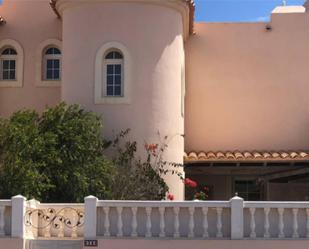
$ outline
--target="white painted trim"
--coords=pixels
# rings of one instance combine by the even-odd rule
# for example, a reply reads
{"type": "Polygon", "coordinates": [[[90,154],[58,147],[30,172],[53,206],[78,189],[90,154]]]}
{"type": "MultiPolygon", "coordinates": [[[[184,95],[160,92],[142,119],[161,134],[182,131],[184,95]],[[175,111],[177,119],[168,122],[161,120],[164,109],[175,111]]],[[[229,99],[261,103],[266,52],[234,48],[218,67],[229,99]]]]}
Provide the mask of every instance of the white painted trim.
{"type": "Polygon", "coordinates": [[[132,74],[131,70],[132,64],[130,55],[127,48],[122,44],[118,42],[108,42],[103,45],[97,52],[95,60],[95,79],[94,96],[94,100],[95,104],[130,104],[131,100],[131,93],[132,89],[131,74],[132,74]],[[103,92],[104,82],[103,77],[104,75],[103,68],[105,56],[107,51],[112,49],[120,50],[122,52],[123,56],[124,71],[123,76],[123,97],[107,97],[103,96],[103,92]]]}
{"type": "Polygon", "coordinates": [[[23,86],[23,82],[24,62],[24,52],[22,47],[17,41],[10,39],[5,39],[0,41],[0,50],[6,46],[11,47],[15,49],[17,53],[16,68],[16,80],[0,80],[0,87],[21,87],[23,86]]]}
{"type": "MultiPolygon", "coordinates": [[[[60,81],[50,80],[43,80],[43,71],[44,73],[43,64],[43,53],[47,47],[54,46],[61,50],[61,54],[62,52],[62,43],[60,40],[56,39],[47,39],[40,44],[37,49],[36,56],[36,72],[35,70],[36,76],[35,74],[36,80],[36,86],[39,87],[60,87],[61,85],[61,79],[60,81]]],[[[62,74],[62,69],[61,72],[62,74]]]]}

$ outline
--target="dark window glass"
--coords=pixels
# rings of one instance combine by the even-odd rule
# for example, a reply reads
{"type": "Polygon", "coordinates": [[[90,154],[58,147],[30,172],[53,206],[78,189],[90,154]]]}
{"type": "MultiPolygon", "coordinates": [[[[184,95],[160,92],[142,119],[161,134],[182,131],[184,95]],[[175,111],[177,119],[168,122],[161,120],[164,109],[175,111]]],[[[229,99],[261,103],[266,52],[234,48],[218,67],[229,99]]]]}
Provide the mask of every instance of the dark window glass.
{"type": "Polygon", "coordinates": [[[57,70],[54,70],[54,76],[53,74],[54,78],[55,79],[59,79],[60,77],[60,73],[59,69],[55,69],[57,70]]]}
{"type": "Polygon", "coordinates": [[[114,65],[107,65],[107,74],[113,74],[114,72],[114,65]]]}
{"type": "Polygon", "coordinates": [[[107,85],[113,85],[114,83],[114,77],[112,76],[107,76],[107,85]]]}
{"type": "Polygon", "coordinates": [[[16,61],[14,60],[10,60],[10,69],[15,69],[16,65],[16,61]]]}
{"type": "Polygon", "coordinates": [[[15,80],[16,79],[15,70],[11,70],[10,73],[10,78],[11,80],[15,80]]]}
{"type": "Polygon", "coordinates": [[[14,60],[2,60],[2,79],[5,80],[15,80],[16,78],[16,61],[14,60]]]}
{"type": "Polygon", "coordinates": [[[60,62],[57,58],[55,61],[54,59],[54,68],[59,69],[60,67],[60,62]]]}
{"type": "Polygon", "coordinates": [[[115,82],[114,80],[115,85],[121,85],[121,75],[116,75],[115,78],[115,82]]]}
{"type": "Polygon", "coordinates": [[[107,96],[113,96],[113,86],[107,86],[107,96]]]}
{"type": "Polygon", "coordinates": [[[53,60],[49,59],[47,61],[47,69],[52,69],[53,67],[53,60]]]}
{"type": "Polygon", "coordinates": [[[53,70],[49,70],[49,68],[46,73],[46,79],[53,79],[53,70]]]}
{"type": "Polygon", "coordinates": [[[9,65],[10,63],[9,62],[11,61],[7,60],[4,60],[3,63],[3,68],[4,70],[9,69],[9,65]]]}
{"type": "Polygon", "coordinates": [[[46,62],[46,79],[49,80],[59,80],[60,78],[60,60],[58,59],[48,59],[46,62]]]}
{"type": "Polygon", "coordinates": [[[50,55],[60,55],[61,53],[61,51],[57,48],[54,47],[47,49],[45,54],[50,55]]]}
{"type": "Polygon", "coordinates": [[[113,52],[109,52],[106,56],[105,58],[108,59],[123,59],[123,58],[122,54],[116,51],[111,51],[113,52]]]}
{"type": "Polygon", "coordinates": [[[3,74],[3,79],[5,80],[9,80],[9,71],[4,71],[3,74]]]}
{"type": "Polygon", "coordinates": [[[121,74],[121,66],[122,65],[119,64],[115,65],[115,74],[121,74]]]}
{"type": "Polygon", "coordinates": [[[121,86],[115,86],[115,96],[121,96],[121,86]]]}
{"type": "Polygon", "coordinates": [[[237,195],[241,197],[245,200],[248,201],[257,201],[261,200],[261,189],[260,187],[255,180],[236,180],[235,183],[235,192],[239,194],[237,195]]]}
{"type": "Polygon", "coordinates": [[[17,54],[16,50],[11,48],[9,48],[5,49],[2,53],[2,55],[17,55],[17,54]]]}

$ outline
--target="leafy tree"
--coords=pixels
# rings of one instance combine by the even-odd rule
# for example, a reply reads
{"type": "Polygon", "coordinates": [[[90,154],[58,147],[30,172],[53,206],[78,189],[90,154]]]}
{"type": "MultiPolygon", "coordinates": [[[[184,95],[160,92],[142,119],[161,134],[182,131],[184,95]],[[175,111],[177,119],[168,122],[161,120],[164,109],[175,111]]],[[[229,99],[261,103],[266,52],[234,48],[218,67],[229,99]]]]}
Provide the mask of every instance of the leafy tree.
{"type": "Polygon", "coordinates": [[[16,113],[8,120],[1,119],[0,124],[0,198],[8,198],[16,194],[22,194],[29,198],[35,198],[47,202],[82,202],[84,197],[90,194],[94,194],[100,199],[111,198],[111,189],[114,172],[112,163],[102,155],[103,145],[101,130],[102,124],[100,117],[92,112],[88,112],[82,109],[77,105],[67,105],[62,103],[55,107],[47,109],[41,116],[33,111],[21,111],[16,113]]]}

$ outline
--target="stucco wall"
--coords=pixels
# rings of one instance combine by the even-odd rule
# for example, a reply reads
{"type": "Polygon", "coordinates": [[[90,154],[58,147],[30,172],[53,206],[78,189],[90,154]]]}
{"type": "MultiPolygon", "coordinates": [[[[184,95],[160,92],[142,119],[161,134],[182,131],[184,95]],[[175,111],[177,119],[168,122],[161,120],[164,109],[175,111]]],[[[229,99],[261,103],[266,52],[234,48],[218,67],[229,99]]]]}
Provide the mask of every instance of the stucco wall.
{"type": "Polygon", "coordinates": [[[24,108],[34,108],[40,111],[44,109],[48,105],[53,105],[60,101],[60,88],[37,87],[35,82],[36,66],[36,55],[39,44],[48,39],[52,38],[61,39],[61,23],[51,9],[49,5],[49,0],[34,1],[30,0],[25,1],[15,0],[4,0],[2,5],[0,5],[0,13],[8,23],[0,27],[0,41],[4,39],[13,39],[20,43],[24,52],[24,65],[23,88],[6,88],[0,87],[0,116],[6,116],[17,110],[24,108]]]}
{"type": "Polygon", "coordinates": [[[196,34],[190,38],[186,45],[187,84],[186,100],[185,135],[186,133],[185,147],[186,151],[247,150],[286,150],[309,149],[309,100],[308,96],[309,82],[308,68],[309,64],[309,52],[308,48],[309,34],[309,12],[300,14],[273,14],[271,23],[272,31],[265,31],[266,23],[195,23],[196,34]]]}
{"type": "MultiPolygon", "coordinates": [[[[182,162],[184,144],[182,135],[184,123],[181,111],[181,80],[184,52],[182,32],[183,28],[181,14],[175,10],[158,5],[129,3],[114,3],[102,1],[96,4],[92,3],[65,9],[63,13],[63,48],[65,52],[63,63],[63,76],[62,99],[70,103],[79,103],[88,109],[103,115],[104,123],[104,135],[110,137],[122,130],[131,129],[131,138],[138,142],[140,149],[145,143],[155,143],[159,142],[158,132],[160,132],[162,140],[166,134],[170,138],[169,147],[165,154],[165,160],[178,163],[182,162]],[[131,79],[131,104],[95,104],[94,97],[95,60],[97,51],[105,44],[111,42],[119,42],[127,49],[131,59],[130,71],[131,79]]],[[[169,176],[167,181],[171,187],[170,191],[178,198],[183,198],[183,185],[176,176],[169,176]],[[175,186],[172,182],[178,182],[175,186]]],[[[124,84],[128,84],[125,79],[124,84]]]]}

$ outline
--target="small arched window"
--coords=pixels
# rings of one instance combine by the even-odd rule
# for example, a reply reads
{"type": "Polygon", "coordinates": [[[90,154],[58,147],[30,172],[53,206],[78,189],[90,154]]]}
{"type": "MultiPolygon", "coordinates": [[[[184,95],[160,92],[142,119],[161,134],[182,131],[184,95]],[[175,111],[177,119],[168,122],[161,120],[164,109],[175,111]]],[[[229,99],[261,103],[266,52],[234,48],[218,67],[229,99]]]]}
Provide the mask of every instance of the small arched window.
{"type": "Polygon", "coordinates": [[[59,81],[61,78],[61,50],[55,47],[49,47],[44,51],[43,62],[44,69],[43,74],[43,80],[50,81],[59,81]]]}
{"type": "Polygon", "coordinates": [[[123,97],[124,95],[124,88],[123,84],[124,80],[123,65],[123,59],[124,59],[122,54],[120,51],[112,50],[107,53],[104,59],[104,64],[103,62],[104,68],[103,67],[104,75],[104,85],[103,92],[104,90],[104,95],[108,97],[123,97]]]}
{"type": "Polygon", "coordinates": [[[2,49],[0,58],[1,64],[1,75],[0,80],[3,81],[16,81],[17,79],[17,72],[16,74],[17,68],[17,53],[15,49],[10,47],[8,47],[3,49],[2,49]]]}

